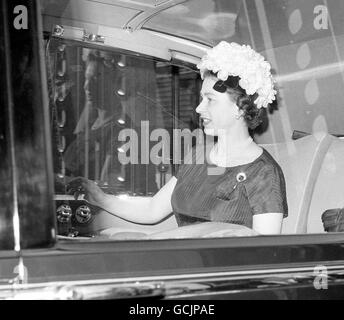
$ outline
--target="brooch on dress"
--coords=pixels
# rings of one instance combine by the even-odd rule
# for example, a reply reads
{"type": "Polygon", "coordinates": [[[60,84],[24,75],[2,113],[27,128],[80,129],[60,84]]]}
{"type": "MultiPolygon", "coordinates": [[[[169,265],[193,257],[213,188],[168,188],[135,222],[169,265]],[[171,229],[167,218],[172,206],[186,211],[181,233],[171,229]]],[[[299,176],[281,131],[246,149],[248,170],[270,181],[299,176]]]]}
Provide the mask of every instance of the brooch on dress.
{"type": "Polygon", "coordinates": [[[243,172],[241,172],[237,174],[236,178],[237,182],[244,182],[247,178],[246,174],[243,172]]]}
{"type": "Polygon", "coordinates": [[[237,182],[233,188],[234,191],[240,182],[241,183],[244,182],[247,178],[246,174],[243,172],[241,172],[237,174],[236,178],[237,182]]]}

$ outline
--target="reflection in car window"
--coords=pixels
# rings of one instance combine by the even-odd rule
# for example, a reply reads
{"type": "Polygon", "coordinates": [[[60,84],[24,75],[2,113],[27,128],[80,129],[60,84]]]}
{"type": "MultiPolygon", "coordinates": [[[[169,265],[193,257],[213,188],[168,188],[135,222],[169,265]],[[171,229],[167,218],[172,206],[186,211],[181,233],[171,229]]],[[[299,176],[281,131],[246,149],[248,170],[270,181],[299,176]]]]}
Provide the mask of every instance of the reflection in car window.
{"type": "MultiPolygon", "coordinates": [[[[137,57],[121,53],[90,49],[73,44],[67,44],[54,40],[48,44],[48,54],[47,58],[50,89],[51,124],[53,133],[55,186],[58,222],[63,235],[75,232],[79,235],[90,235],[98,228],[112,227],[104,221],[100,222],[101,227],[92,225],[92,217],[87,213],[94,212],[83,202],[71,201],[67,194],[67,184],[72,178],[81,176],[97,182],[104,192],[117,195],[122,194],[134,196],[152,196],[171,178],[184,155],[184,146],[180,147],[181,153],[176,160],[173,151],[173,129],[187,130],[186,135],[199,126],[195,111],[199,95],[199,75],[191,70],[151,59],[137,57]],[[150,159],[150,150],[159,142],[151,140],[151,134],[156,128],[165,130],[172,137],[170,150],[159,153],[156,159],[150,159]],[[128,140],[137,142],[136,160],[126,164],[120,161],[122,156],[134,156],[126,148],[128,140]],[[137,137],[121,137],[128,129],[135,133],[137,137]],[[143,150],[146,143],[149,151],[143,150]],[[164,163],[159,164],[163,155],[164,163]],[[73,214],[78,210],[79,215],[73,214]]],[[[185,150],[190,149],[194,141],[191,136],[185,138],[185,150]]]]}
{"type": "MultiPolygon", "coordinates": [[[[155,193],[160,186],[156,179],[160,173],[153,164],[124,166],[118,161],[118,153],[125,151],[121,148],[124,143],[118,140],[119,134],[124,128],[133,128],[138,134],[139,141],[146,138],[141,128],[141,123],[147,123],[148,138],[155,128],[163,128],[172,132],[173,125],[181,129],[197,127],[194,108],[198,101],[196,92],[198,75],[194,72],[160,62],[139,58],[117,53],[94,50],[55,42],[50,44],[49,67],[52,85],[51,100],[52,122],[54,135],[55,153],[56,193],[61,194],[65,193],[64,182],[66,177],[82,176],[97,181],[111,192],[117,193],[121,191],[144,195],[155,193]],[[173,102],[179,106],[179,114],[176,113],[172,104],[174,98],[172,90],[173,81],[178,81],[178,101],[173,102]]],[[[173,168],[169,167],[166,176],[171,174],[173,168]]]]}

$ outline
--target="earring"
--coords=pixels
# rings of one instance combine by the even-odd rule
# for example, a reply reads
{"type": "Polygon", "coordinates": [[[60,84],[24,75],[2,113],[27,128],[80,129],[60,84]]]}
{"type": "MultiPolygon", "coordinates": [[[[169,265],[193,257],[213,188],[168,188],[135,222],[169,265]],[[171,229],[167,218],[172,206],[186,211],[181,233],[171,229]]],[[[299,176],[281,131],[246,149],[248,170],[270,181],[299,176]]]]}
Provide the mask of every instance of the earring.
{"type": "Polygon", "coordinates": [[[241,118],[241,115],[238,115],[235,117],[237,121],[238,120],[241,118]]]}

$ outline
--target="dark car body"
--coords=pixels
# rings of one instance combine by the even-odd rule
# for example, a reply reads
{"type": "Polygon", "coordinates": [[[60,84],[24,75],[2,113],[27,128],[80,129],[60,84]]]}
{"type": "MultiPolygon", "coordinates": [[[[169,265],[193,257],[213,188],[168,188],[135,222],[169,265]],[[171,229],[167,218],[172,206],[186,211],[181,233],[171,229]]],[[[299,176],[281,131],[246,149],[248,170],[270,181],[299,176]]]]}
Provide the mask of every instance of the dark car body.
{"type": "MultiPolygon", "coordinates": [[[[76,204],[64,197],[57,199],[56,168],[53,158],[54,153],[53,132],[51,124],[52,114],[49,101],[51,84],[47,67],[47,40],[57,41],[57,45],[73,46],[101,50],[114,50],[131,56],[187,68],[192,70],[204,51],[218,41],[215,30],[206,36],[214,40],[208,42],[196,32],[181,32],[194,20],[183,20],[186,26],[179,25],[174,38],[171,34],[171,24],[175,16],[158,18],[160,13],[189,1],[71,1],[5,1],[1,2],[0,52],[1,88],[0,147],[2,159],[0,166],[0,299],[125,299],[129,298],[196,299],[342,299],[344,295],[344,238],[342,233],[324,233],[320,214],[327,209],[338,208],[342,202],[340,187],[344,179],[341,175],[344,169],[342,140],[329,134],[317,136],[317,132],[295,144],[295,151],[304,150],[315,141],[314,156],[309,160],[298,153],[293,157],[282,158],[285,148],[283,137],[292,133],[276,117],[271,121],[275,139],[272,144],[264,135],[259,138],[263,144],[271,144],[271,149],[277,148],[285,169],[291,175],[289,204],[291,217],[282,236],[272,236],[195,239],[134,240],[114,241],[94,232],[102,228],[104,212],[97,215],[91,227],[85,227],[74,220],[72,234],[63,232],[55,210],[67,201],[72,206],[88,205],[80,199],[76,204]],[[16,16],[15,7],[24,4],[28,14],[28,28],[18,30],[13,22],[16,16]],[[298,177],[304,181],[294,192],[292,183],[299,183],[298,177]],[[332,190],[333,199],[327,196],[328,189],[332,190]],[[337,165],[334,172],[328,163],[337,165]],[[282,127],[283,134],[275,130],[282,127]],[[151,20],[151,26],[143,28],[151,20]]],[[[256,48],[271,54],[274,49],[287,56],[288,50],[283,51],[289,41],[300,42],[317,39],[317,34],[310,32],[302,37],[286,35],[267,45],[257,44],[256,48]]],[[[267,43],[263,20],[258,17],[263,7],[273,6],[272,1],[254,1],[255,10],[249,10],[250,21],[256,21],[263,28],[255,40],[267,43]]],[[[298,128],[300,113],[294,110],[295,120],[291,119],[292,128],[309,132],[317,117],[306,121],[303,128],[298,128]]],[[[228,6],[215,12],[238,12],[238,8],[247,8],[246,1],[228,1],[228,6]]],[[[282,67],[280,77],[288,87],[287,78],[295,72],[282,67]]],[[[110,226],[129,227],[127,223],[113,218],[110,226]]],[[[328,124],[330,133],[338,134],[339,123],[328,124]]],[[[291,85],[286,90],[285,101],[295,94],[291,85]]],[[[181,107],[175,102],[172,110],[177,118],[181,107]]],[[[333,112],[343,119],[342,111],[333,107],[333,112]]],[[[157,191],[148,186],[145,195],[157,191]]],[[[330,113],[328,123],[336,117],[330,113]]],[[[229,14],[222,19],[235,19],[229,14]]],[[[175,86],[181,85],[173,76],[175,86]]],[[[227,29],[226,22],[219,32],[227,29]]],[[[174,222],[164,221],[166,227],[174,222]]],[[[137,226],[139,231],[149,227],[137,226]]],[[[319,72],[325,72],[318,63],[319,72]]],[[[302,5],[311,9],[303,0],[302,5]]],[[[205,5],[213,2],[201,1],[205,5]]],[[[320,42],[327,37],[320,37],[320,42]]]]}

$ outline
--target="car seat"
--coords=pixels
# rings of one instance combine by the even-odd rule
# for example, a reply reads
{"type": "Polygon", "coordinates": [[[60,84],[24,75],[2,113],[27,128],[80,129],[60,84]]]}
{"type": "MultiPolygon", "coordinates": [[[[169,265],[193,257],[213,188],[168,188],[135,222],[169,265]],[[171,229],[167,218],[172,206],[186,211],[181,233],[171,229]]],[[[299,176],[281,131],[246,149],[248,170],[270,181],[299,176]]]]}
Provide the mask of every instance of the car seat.
{"type": "Polygon", "coordinates": [[[343,206],[344,197],[340,193],[342,182],[344,182],[344,141],[325,133],[309,135],[297,140],[291,140],[285,143],[269,144],[262,145],[275,159],[280,164],[285,176],[289,216],[283,221],[282,234],[299,234],[324,232],[322,225],[321,216],[324,211],[332,207],[343,206]]]}

